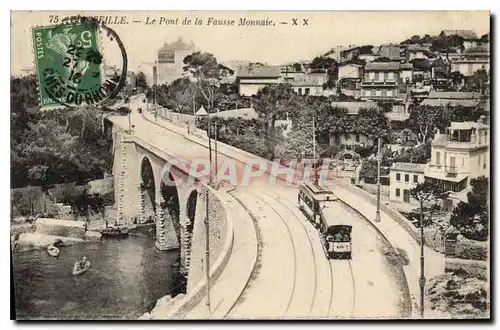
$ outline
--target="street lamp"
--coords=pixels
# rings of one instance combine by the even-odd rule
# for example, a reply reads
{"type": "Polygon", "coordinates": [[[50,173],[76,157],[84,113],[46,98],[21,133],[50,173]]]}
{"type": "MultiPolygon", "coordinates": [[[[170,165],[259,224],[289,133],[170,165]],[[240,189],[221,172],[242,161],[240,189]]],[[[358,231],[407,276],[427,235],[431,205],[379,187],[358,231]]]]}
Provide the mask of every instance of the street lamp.
{"type": "Polygon", "coordinates": [[[377,206],[376,215],[374,220],[375,222],[379,222],[381,221],[380,210],[380,176],[381,156],[381,140],[379,136],[378,140],[378,144],[377,163],[377,206]]]}

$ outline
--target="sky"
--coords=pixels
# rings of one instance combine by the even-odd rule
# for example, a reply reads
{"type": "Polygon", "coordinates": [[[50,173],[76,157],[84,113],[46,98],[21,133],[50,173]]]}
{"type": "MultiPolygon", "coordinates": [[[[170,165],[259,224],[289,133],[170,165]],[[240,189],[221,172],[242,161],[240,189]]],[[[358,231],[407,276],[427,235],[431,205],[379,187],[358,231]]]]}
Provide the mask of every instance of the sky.
{"type": "MultiPolygon", "coordinates": [[[[204,11],[172,11],[168,12],[152,11],[95,11],[67,12],[41,11],[37,12],[15,11],[11,13],[11,75],[18,75],[25,69],[34,69],[34,55],[31,36],[31,27],[49,25],[50,15],[66,16],[78,14],[88,16],[126,16],[129,25],[109,25],[118,34],[126,49],[129,63],[129,70],[137,71],[140,67],[148,67],[144,62],[151,62],[155,60],[157,50],[166,42],[171,42],[181,37],[187,42],[193,41],[199,50],[209,52],[215,55],[219,61],[242,60],[264,62],[275,64],[311,59],[335,46],[354,44],[367,44],[376,45],[393,42],[400,42],[414,35],[437,34],[444,29],[474,29],[479,36],[489,32],[490,26],[489,11],[373,11],[369,12],[357,11],[305,11],[297,12],[275,11],[220,11],[216,12],[204,11]],[[237,26],[241,17],[253,20],[273,20],[276,26],[237,26]],[[178,25],[145,25],[149,16],[149,21],[163,17],[167,20],[178,18],[178,25]],[[206,26],[210,17],[219,20],[235,20],[235,26],[206,26]],[[185,17],[191,20],[191,26],[182,26],[182,21],[185,17]],[[203,25],[193,25],[196,18],[203,20],[203,25]],[[297,25],[293,26],[293,18],[297,19],[297,25]],[[289,24],[279,24],[280,20],[289,24]],[[304,18],[308,24],[304,25],[304,18]]],[[[103,55],[107,65],[121,64],[121,58],[115,43],[103,39],[103,55]]]]}

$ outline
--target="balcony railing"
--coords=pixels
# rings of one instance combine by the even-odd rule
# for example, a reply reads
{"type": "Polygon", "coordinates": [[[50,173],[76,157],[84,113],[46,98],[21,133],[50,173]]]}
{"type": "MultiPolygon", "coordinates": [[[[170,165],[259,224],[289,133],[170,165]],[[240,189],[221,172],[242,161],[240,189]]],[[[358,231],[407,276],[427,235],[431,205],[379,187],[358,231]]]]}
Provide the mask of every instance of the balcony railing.
{"type": "Polygon", "coordinates": [[[366,79],[361,82],[362,87],[363,86],[396,86],[397,84],[397,80],[376,80],[366,79]]]}

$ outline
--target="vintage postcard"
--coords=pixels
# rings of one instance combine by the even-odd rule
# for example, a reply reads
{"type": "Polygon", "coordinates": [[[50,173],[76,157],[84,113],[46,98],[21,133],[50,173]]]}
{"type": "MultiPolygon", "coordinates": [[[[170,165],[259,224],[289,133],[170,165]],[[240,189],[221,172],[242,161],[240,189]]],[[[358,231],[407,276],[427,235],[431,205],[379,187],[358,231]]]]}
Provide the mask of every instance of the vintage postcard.
{"type": "Polygon", "coordinates": [[[490,13],[486,11],[327,11],[80,11],[12,11],[11,16],[11,252],[15,318],[19,320],[102,320],[237,319],[241,320],[332,319],[490,319],[490,35],[490,13]]]}

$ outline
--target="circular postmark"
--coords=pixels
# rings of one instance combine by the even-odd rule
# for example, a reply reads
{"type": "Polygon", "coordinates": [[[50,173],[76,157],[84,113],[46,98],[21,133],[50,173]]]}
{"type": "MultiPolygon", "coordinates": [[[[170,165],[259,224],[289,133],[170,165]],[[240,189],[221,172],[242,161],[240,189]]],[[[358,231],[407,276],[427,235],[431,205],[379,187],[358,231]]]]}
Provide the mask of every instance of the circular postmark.
{"type": "Polygon", "coordinates": [[[112,29],[94,18],[82,16],[73,16],[66,19],[59,25],[47,27],[38,27],[33,29],[33,38],[40,97],[40,105],[42,109],[63,107],[95,106],[115,98],[125,85],[127,76],[127,56],[125,48],[117,33],[112,29]],[[105,42],[107,53],[110,57],[115,56],[110,62],[118,59],[120,63],[111,67],[105,67],[102,49],[105,42]]]}

